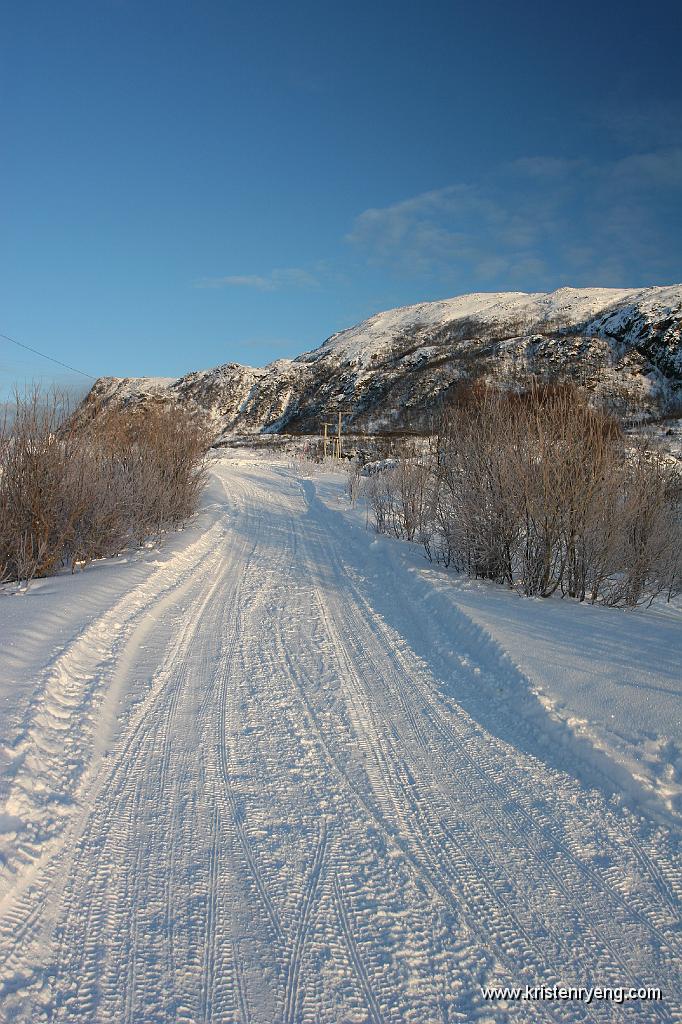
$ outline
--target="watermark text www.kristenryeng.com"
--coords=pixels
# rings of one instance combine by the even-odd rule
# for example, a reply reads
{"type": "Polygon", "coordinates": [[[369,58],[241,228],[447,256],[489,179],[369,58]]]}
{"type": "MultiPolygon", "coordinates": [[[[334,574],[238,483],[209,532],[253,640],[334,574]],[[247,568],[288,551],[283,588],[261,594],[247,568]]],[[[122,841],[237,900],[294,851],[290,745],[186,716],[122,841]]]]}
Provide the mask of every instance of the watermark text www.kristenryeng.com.
{"type": "Polygon", "coordinates": [[[586,987],[576,987],[557,984],[552,986],[545,985],[508,987],[492,986],[482,987],[483,999],[497,1001],[574,1001],[589,1004],[595,1001],[610,1001],[618,1004],[630,1001],[662,1001],[661,988],[653,987],[598,986],[586,987]]]}

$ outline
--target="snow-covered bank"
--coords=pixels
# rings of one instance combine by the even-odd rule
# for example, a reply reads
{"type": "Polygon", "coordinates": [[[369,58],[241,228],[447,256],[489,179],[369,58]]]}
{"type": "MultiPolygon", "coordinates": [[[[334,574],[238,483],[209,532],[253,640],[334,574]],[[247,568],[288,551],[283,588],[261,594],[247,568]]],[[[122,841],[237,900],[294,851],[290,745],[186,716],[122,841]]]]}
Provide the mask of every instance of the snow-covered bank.
{"type": "Polygon", "coordinates": [[[24,585],[8,584],[0,586],[0,643],[2,647],[2,668],[0,672],[0,743],[3,747],[15,740],[27,705],[40,695],[43,674],[60,654],[66,652],[70,641],[96,622],[103,611],[127,600],[129,594],[149,577],[150,573],[172,563],[182,552],[215,524],[218,514],[224,519],[224,497],[213,477],[205,494],[201,513],[185,530],[165,535],[158,544],[149,543],[145,548],[127,550],[117,558],[94,560],[85,570],[71,573],[66,569],[58,575],[33,581],[27,589],[24,585]]]}
{"type": "Polygon", "coordinates": [[[410,638],[410,642],[445,680],[453,673],[453,659],[460,682],[453,696],[496,733],[522,743],[524,734],[534,751],[591,783],[599,783],[632,806],[681,820],[682,806],[682,607],[660,600],[651,607],[628,611],[598,607],[563,599],[528,599],[495,584],[470,579],[427,562],[421,546],[374,535],[361,508],[349,509],[340,480],[330,476],[317,478],[319,491],[329,509],[344,516],[351,527],[358,550],[354,561],[366,564],[365,583],[372,587],[372,601],[410,638]],[[424,607],[424,618],[435,620],[435,628],[424,635],[414,628],[414,606],[424,607]],[[447,624],[458,645],[439,649],[438,638],[447,624]],[[462,689],[460,670],[463,664],[474,674],[470,689],[462,689]],[[392,580],[403,578],[398,602],[391,601],[392,580]],[[462,637],[466,635],[472,648],[466,655],[462,648],[462,637]],[[488,652],[488,665],[481,661],[482,652],[488,652]]]}
{"type": "Polygon", "coordinates": [[[642,790],[656,797],[666,809],[679,816],[682,812],[682,617],[679,609],[661,604],[632,612],[590,607],[569,602],[533,600],[533,609],[525,608],[523,600],[506,593],[498,594],[492,586],[469,585],[471,581],[458,581],[453,596],[457,606],[492,636],[530,682],[553,718],[565,722],[575,735],[626,769],[636,784],[633,788],[620,773],[613,773],[614,786],[622,785],[625,798],[638,802],[642,790]]]}
{"type": "MultiPolygon", "coordinates": [[[[0,599],[0,637],[14,642],[9,716],[2,722],[9,760],[2,777],[6,829],[0,871],[0,1020],[97,1024],[310,1024],[622,1020],[624,1007],[613,1003],[488,1002],[481,985],[648,985],[662,988],[662,1001],[629,1003],[627,1019],[674,1022],[680,1016],[680,852],[675,820],[658,795],[628,782],[624,808],[617,779],[591,753],[585,757],[570,726],[552,717],[535,693],[530,671],[463,602],[484,597],[427,567],[416,548],[374,536],[341,498],[338,477],[307,477],[285,463],[244,453],[219,456],[212,465],[212,487],[201,519],[163,549],[125,565],[108,564],[74,579],[58,578],[25,597],[0,599]]],[[[530,616],[516,625],[532,640],[530,616]]]]}
{"type": "MultiPolygon", "coordinates": [[[[224,493],[214,476],[204,496],[202,512],[186,530],[167,535],[158,546],[150,545],[117,558],[95,561],[84,571],[34,580],[28,589],[11,583],[0,588],[0,858],[6,869],[0,876],[0,900],[14,882],[14,874],[44,856],[66,825],[85,774],[92,774],[115,740],[125,703],[140,696],[124,685],[127,647],[134,646],[144,674],[144,635],[155,628],[167,598],[176,601],[224,531],[227,514],[224,493]]],[[[152,675],[155,653],[151,649],[146,671],[152,675]]]]}

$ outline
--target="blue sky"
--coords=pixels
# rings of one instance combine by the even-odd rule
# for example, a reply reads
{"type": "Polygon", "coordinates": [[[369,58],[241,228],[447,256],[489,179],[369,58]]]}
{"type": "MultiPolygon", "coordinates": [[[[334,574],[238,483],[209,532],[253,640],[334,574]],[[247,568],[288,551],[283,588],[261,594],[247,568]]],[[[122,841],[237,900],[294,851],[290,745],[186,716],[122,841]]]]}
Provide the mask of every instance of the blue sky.
{"type": "MultiPolygon", "coordinates": [[[[476,290],[543,290],[565,285],[634,286],[682,281],[682,84],[679,73],[680,8],[673,2],[632,3],[448,2],[198,2],[103,0],[57,4],[26,1],[5,6],[0,57],[1,182],[0,239],[0,331],[94,375],[177,374],[231,360],[259,364],[315,346],[331,333],[384,308],[476,290]]],[[[0,385],[46,371],[42,362],[0,340],[0,385]]]]}

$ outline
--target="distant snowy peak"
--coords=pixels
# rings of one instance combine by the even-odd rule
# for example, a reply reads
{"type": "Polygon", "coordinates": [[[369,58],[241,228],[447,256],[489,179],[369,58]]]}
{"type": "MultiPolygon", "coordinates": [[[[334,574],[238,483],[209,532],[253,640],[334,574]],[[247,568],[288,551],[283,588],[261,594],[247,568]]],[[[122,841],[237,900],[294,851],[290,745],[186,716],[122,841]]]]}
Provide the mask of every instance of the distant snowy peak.
{"type": "Polygon", "coordinates": [[[217,439],[242,434],[290,432],[319,433],[323,422],[343,411],[348,428],[363,432],[431,429],[440,400],[462,380],[480,378],[506,385],[528,372],[549,379],[577,380],[602,401],[625,416],[640,410],[662,411],[679,401],[682,384],[682,285],[638,289],[562,288],[550,293],[479,293],[388,310],[328,338],[322,345],[293,359],[281,359],[261,368],[229,363],[176,378],[99,379],[83,404],[82,415],[95,415],[106,405],[142,405],[163,402],[185,405],[206,417],[217,439]]]}
{"type": "Polygon", "coordinates": [[[507,325],[521,334],[553,327],[559,329],[574,328],[600,316],[623,320],[638,316],[647,319],[681,311],[682,303],[682,285],[648,287],[643,289],[578,288],[564,287],[549,293],[502,292],[496,293],[475,293],[402,307],[378,313],[357,325],[332,335],[320,347],[299,357],[300,361],[311,361],[328,356],[365,365],[392,348],[396,338],[433,331],[458,322],[469,321],[472,327],[503,327],[507,325]]]}

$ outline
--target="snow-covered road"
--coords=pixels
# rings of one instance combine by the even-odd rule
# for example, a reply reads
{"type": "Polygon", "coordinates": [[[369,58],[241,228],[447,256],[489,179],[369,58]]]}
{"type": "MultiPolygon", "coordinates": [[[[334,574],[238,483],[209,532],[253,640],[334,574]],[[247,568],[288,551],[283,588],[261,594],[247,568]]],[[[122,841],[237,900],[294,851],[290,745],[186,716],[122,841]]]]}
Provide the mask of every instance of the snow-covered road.
{"type": "Polygon", "coordinates": [[[462,613],[446,622],[413,596],[413,576],[388,556],[367,560],[374,541],[322,501],[315,482],[274,461],[234,457],[214,462],[210,508],[182,546],[90,618],[47,664],[6,755],[0,893],[0,1020],[20,1022],[294,1024],[422,1024],[476,1021],[681,1020],[679,852],[674,829],[629,811],[571,769],[570,749],[544,758],[511,726],[496,731],[470,711],[476,686],[513,686],[514,672],[462,613]],[[481,985],[660,986],[663,1002],[519,1002],[502,1005],[482,999],[481,985]]]}

